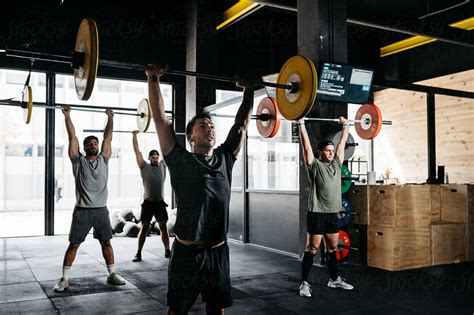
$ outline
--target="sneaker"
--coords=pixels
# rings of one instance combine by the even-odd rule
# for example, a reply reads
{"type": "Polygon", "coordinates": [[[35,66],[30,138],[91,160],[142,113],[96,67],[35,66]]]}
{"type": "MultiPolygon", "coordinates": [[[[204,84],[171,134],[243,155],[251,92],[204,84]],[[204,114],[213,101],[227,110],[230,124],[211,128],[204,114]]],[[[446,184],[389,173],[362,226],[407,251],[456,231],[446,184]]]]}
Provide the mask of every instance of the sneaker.
{"type": "Polygon", "coordinates": [[[327,286],[331,288],[341,288],[345,290],[352,290],[354,287],[351,285],[345,282],[345,278],[344,280],[341,276],[337,276],[339,277],[335,280],[329,279],[327,286]]]}
{"type": "Polygon", "coordinates": [[[171,253],[170,249],[165,249],[165,253],[164,257],[166,258],[170,258],[171,254],[171,253]]]}
{"type": "Polygon", "coordinates": [[[311,297],[312,290],[311,287],[311,285],[307,283],[309,282],[304,281],[300,284],[299,289],[299,295],[302,296],[307,297],[311,297]]]}
{"type": "Polygon", "coordinates": [[[68,280],[62,277],[57,284],[53,287],[54,292],[62,292],[68,288],[69,287],[68,282],[68,280]]]}
{"type": "Polygon", "coordinates": [[[135,262],[140,262],[142,261],[141,254],[139,253],[137,253],[132,261],[135,262]]]}
{"type": "Polygon", "coordinates": [[[107,283],[115,285],[123,285],[125,284],[125,280],[120,276],[114,272],[109,275],[107,279],[107,283]]]}

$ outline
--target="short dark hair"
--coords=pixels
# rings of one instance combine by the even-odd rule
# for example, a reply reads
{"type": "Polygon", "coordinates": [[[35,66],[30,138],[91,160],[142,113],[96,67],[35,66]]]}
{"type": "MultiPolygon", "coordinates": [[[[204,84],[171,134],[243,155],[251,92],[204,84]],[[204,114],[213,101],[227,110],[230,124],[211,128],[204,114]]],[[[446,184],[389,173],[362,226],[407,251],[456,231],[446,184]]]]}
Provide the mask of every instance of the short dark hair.
{"type": "Polygon", "coordinates": [[[334,142],[330,140],[323,140],[318,143],[318,150],[324,150],[325,147],[329,145],[333,145],[334,147],[334,142]]]}
{"type": "Polygon", "coordinates": [[[156,155],[160,156],[159,152],[158,151],[153,149],[153,151],[152,149],[149,153],[149,157],[153,156],[151,155],[156,155]]]}
{"type": "Polygon", "coordinates": [[[98,142],[99,142],[98,138],[96,136],[92,135],[87,137],[83,140],[83,146],[85,147],[89,141],[94,140],[94,139],[98,142]]]}
{"type": "Polygon", "coordinates": [[[201,113],[196,115],[187,123],[186,128],[186,135],[187,139],[192,133],[192,130],[196,121],[203,118],[212,120],[211,116],[209,114],[205,113],[201,113]]]}

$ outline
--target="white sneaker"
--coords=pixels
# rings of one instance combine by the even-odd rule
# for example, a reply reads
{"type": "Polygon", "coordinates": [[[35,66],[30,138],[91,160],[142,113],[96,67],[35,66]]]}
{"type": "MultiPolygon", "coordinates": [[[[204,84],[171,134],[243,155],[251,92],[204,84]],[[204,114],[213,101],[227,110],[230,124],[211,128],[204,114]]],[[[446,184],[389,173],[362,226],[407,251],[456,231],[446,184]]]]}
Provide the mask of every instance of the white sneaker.
{"type": "Polygon", "coordinates": [[[107,279],[107,283],[115,285],[124,285],[126,283],[124,279],[120,276],[114,272],[110,274],[107,279]]]}
{"type": "Polygon", "coordinates": [[[68,280],[62,277],[56,285],[54,286],[53,291],[56,292],[62,292],[68,288],[69,287],[68,282],[68,280]]]}
{"type": "Polygon", "coordinates": [[[345,290],[352,290],[354,287],[351,285],[345,282],[345,281],[341,276],[337,276],[339,277],[335,280],[329,279],[327,286],[331,288],[341,288],[345,290]]]}
{"type": "Polygon", "coordinates": [[[302,296],[307,297],[311,297],[312,290],[311,287],[311,285],[307,283],[309,282],[304,281],[300,284],[299,289],[299,295],[302,296]]]}

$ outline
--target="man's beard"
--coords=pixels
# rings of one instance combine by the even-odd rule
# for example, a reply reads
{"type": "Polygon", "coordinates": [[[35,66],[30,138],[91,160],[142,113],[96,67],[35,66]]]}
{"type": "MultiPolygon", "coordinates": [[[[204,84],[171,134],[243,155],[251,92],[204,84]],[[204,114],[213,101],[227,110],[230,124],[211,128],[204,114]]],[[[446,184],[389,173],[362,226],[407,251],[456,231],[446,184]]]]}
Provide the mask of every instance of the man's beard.
{"type": "Polygon", "coordinates": [[[86,152],[86,156],[97,156],[98,154],[98,149],[97,151],[91,150],[86,150],[88,151],[84,151],[86,152]]]}

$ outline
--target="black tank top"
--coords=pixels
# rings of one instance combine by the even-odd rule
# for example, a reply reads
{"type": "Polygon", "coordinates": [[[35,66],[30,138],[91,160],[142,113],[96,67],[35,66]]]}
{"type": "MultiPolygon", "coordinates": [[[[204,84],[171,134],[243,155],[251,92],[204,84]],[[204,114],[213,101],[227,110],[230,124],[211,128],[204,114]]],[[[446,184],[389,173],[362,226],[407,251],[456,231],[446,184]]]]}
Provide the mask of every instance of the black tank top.
{"type": "Polygon", "coordinates": [[[225,241],[228,229],[229,211],[229,206],[231,191],[232,168],[236,160],[232,152],[222,145],[215,149],[212,156],[206,156],[189,152],[177,143],[170,153],[164,158],[168,167],[171,183],[177,198],[177,215],[174,232],[180,239],[192,241],[225,241]]]}

